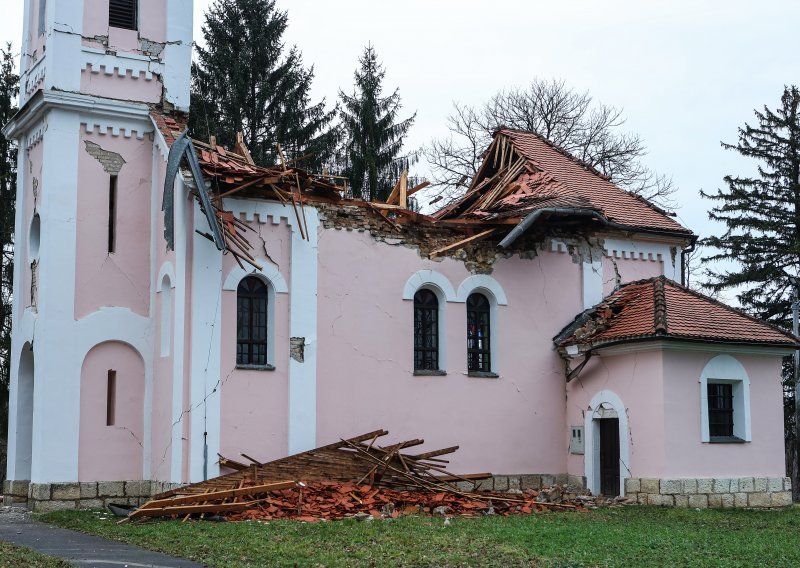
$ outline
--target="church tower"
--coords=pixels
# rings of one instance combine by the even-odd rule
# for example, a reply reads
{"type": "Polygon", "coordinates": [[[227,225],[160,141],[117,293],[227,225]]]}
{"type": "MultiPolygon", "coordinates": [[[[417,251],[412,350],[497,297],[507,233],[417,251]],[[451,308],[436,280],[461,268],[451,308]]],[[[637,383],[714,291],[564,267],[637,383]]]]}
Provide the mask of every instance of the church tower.
{"type": "Polygon", "coordinates": [[[151,110],[189,111],[193,0],[25,0],[19,111],[3,132],[19,143],[18,174],[8,464],[5,494],[45,501],[57,491],[69,493],[77,482],[172,479],[179,475],[167,465],[157,475],[152,446],[153,386],[159,331],[155,324],[158,300],[156,238],[166,149],[158,146],[151,110]]]}

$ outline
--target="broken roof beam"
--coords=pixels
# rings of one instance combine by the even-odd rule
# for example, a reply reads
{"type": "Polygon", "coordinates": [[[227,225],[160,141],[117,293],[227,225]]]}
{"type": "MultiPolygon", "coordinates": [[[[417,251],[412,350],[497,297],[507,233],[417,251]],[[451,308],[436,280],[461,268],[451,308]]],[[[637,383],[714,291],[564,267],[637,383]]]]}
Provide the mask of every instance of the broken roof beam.
{"type": "Polygon", "coordinates": [[[432,258],[444,252],[458,248],[468,244],[474,243],[488,237],[499,230],[496,228],[491,228],[446,246],[435,250],[428,254],[429,258],[432,258]]]}

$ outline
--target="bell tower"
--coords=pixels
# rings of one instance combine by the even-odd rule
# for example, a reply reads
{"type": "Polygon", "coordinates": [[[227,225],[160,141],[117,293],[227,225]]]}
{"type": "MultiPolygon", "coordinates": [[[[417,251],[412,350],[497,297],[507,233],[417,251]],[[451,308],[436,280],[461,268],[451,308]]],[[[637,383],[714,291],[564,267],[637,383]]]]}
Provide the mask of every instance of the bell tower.
{"type": "Polygon", "coordinates": [[[20,111],[2,131],[19,146],[10,405],[7,492],[21,494],[23,485],[35,501],[53,484],[87,481],[150,480],[150,406],[154,359],[155,235],[158,229],[154,211],[160,210],[160,169],[164,150],[155,144],[151,110],[189,111],[193,0],[25,0],[20,85],[20,111]]]}

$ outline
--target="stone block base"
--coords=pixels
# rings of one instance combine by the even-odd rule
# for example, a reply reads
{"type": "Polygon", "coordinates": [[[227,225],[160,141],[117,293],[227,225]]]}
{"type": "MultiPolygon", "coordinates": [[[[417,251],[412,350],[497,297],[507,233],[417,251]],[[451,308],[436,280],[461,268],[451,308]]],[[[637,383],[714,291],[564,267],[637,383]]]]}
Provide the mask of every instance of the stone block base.
{"type": "Polygon", "coordinates": [[[28,502],[29,480],[7,480],[3,482],[3,504],[5,505],[24,504],[28,502]]]}
{"type": "Polygon", "coordinates": [[[488,479],[477,481],[475,486],[470,482],[459,482],[455,484],[462,490],[470,491],[474,488],[479,491],[514,492],[535,489],[555,485],[568,485],[573,486],[577,489],[586,489],[586,477],[563,474],[514,474],[512,475],[495,475],[488,479]]]}
{"type": "Polygon", "coordinates": [[[771,508],[786,507],[792,505],[792,491],[790,477],[741,477],[737,478],[685,478],[667,479],[645,478],[629,478],[625,480],[625,496],[636,500],[639,504],[676,507],[709,508],[771,508]]]}
{"type": "Polygon", "coordinates": [[[47,512],[57,510],[103,508],[112,503],[131,505],[140,505],[154,495],[182,485],[156,481],[124,481],[40,484],[23,481],[6,481],[3,486],[4,500],[7,504],[27,502],[29,508],[36,512],[47,512]]]}

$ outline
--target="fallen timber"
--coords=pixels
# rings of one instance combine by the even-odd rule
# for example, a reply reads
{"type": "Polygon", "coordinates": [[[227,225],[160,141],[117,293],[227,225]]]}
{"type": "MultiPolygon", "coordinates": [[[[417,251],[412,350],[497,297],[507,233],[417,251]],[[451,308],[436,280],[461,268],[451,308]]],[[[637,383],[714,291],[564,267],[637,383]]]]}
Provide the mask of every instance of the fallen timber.
{"type": "Polygon", "coordinates": [[[220,456],[220,465],[234,471],[215,478],[178,488],[156,495],[120,522],[159,518],[184,518],[224,515],[232,520],[297,519],[301,520],[336,519],[361,514],[374,516],[377,509],[384,517],[394,517],[400,514],[440,512],[449,511],[454,514],[470,515],[491,510],[500,514],[525,513],[551,509],[567,510],[580,508],[580,504],[538,502],[536,490],[520,495],[476,492],[476,483],[491,476],[490,472],[460,475],[448,472],[441,466],[448,461],[440,458],[456,451],[458,446],[414,454],[401,451],[422,445],[424,440],[414,439],[386,446],[377,445],[378,439],[389,434],[385,429],[368,433],[266,463],[242,453],[250,465],[220,456]]]}

